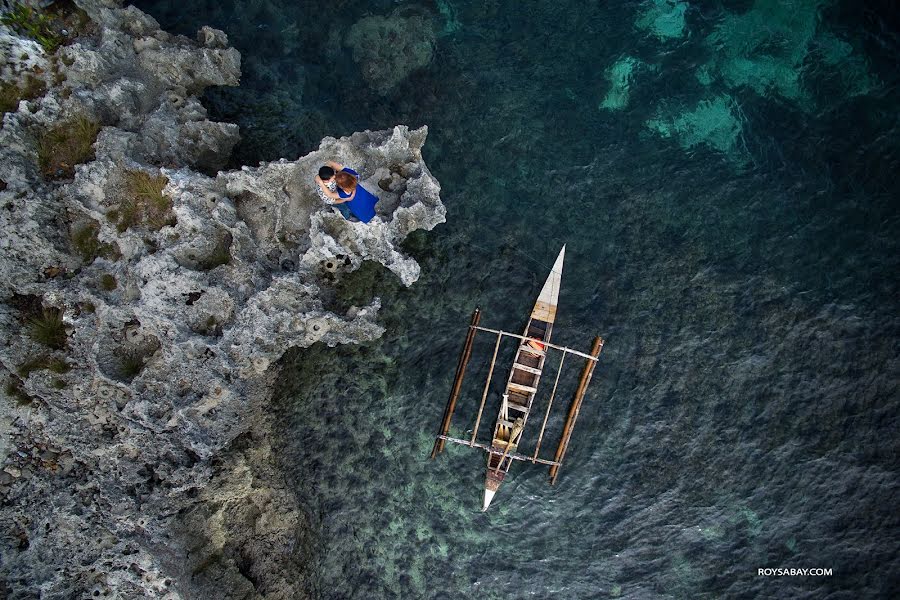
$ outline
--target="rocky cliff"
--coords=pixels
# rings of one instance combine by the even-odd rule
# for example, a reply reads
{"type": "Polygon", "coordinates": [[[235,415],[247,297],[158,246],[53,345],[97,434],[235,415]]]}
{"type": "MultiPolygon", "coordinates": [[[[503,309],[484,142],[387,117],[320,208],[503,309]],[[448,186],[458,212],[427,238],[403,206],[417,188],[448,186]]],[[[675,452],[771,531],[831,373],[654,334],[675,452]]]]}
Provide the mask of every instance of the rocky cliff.
{"type": "Polygon", "coordinates": [[[315,550],[302,504],[285,485],[271,458],[265,409],[277,361],[287,348],[366,342],[380,336],[379,301],[338,311],[340,280],[369,260],[381,263],[409,286],[418,277],[418,265],[397,247],[413,229],[430,229],[445,219],[437,184],[420,157],[428,130],[402,127],[323,140],[319,150],[301,158],[220,172],[240,134],[234,125],[210,121],[197,97],[207,86],[239,84],[240,56],[221,31],[203,27],[195,40],[169,35],[149,16],[116,0],[80,0],[33,10],[17,5],[6,8],[0,32],[0,95],[5,113],[0,138],[0,375],[4,380],[0,411],[0,595],[12,598],[79,598],[300,598],[312,594],[315,550]],[[369,224],[351,223],[318,199],[312,177],[326,159],[353,165],[362,175],[363,185],[380,196],[377,218],[369,224]]]}

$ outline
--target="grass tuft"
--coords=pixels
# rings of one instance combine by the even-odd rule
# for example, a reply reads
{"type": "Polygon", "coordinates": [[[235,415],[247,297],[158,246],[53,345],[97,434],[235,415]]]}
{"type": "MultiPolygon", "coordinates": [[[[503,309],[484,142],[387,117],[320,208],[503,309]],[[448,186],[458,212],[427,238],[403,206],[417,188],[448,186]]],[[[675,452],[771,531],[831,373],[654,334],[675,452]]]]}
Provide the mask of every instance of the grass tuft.
{"type": "Polygon", "coordinates": [[[124,174],[125,186],[128,197],[122,201],[117,209],[110,210],[107,215],[111,221],[117,222],[117,230],[122,233],[130,227],[145,225],[152,230],[157,231],[167,226],[176,225],[176,219],[172,210],[172,200],[162,192],[168,183],[168,179],[164,176],[159,174],[152,174],[139,170],[126,170],[124,174]]]}
{"type": "Polygon", "coordinates": [[[63,310],[55,308],[45,308],[40,315],[31,318],[28,322],[28,328],[29,336],[35,341],[52,349],[61,350],[65,348],[67,341],[67,336],[63,319],[63,310]]]}
{"type": "Polygon", "coordinates": [[[73,232],[71,238],[73,247],[82,258],[86,265],[91,264],[97,257],[101,257],[116,260],[121,256],[115,244],[103,243],[98,240],[99,224],[94,221],[90,221],[89,223],[78,228],[73,232]]]}
{"type": "Polygon", "coordinates": [[[25,390],[23,383],[19,378],[13,376],[6,382],[5,391],[8,396],[15,399],[19,405],[24,406],[32,404],[34,400],[25,390]]]}
{"type": "Polygon", "coordinates": [[[79,116],[70,120],[59,123],[42,134],[38,141],[38,155],[41,171],[46,179],[69,179],[73,177],[75,166],[94,159],[94,152],[93,145],[100,130],[100,125],[84,116],[79,116]]]}
{"type": "Polygon", "coordinates": [[[19,3],[15,3],[10,11],[0,17],[0,22],[20,34],[28,37],[36,41],[49,53],[53,52],[63,43],[64,38],[56,27],[53,15],[47,13],[19,3]]]}
{"type": "Polygon", "coordinates": [[[31,100],[41,96],[46,92],[46,86],[43,81],[29,74],[26,78],[24,88],[12,82],[0,82],[0,114],[10,112],[16,111],[21,100],[31,100]]]}
{"type": "Polygon", "coordinates": [[[97,33],[97,27],[91,21],[89,15],[70,0],[61,1],[57,0],[48,7],[41,9],[32,7],[19,2],[8,2],[11,6],[0,18],[0,22],[13,30],[20,35],[28,37],[38,42],[47,53],[51,54],[73,37],[97,33]],[[67,35],[62,34],[66,31],[67,35]]]}
{"type": "Polygon", "coordinates": [[[49,370],[54,373],[59,374],[65,374],[71,370],[71,366],[63,360],[58,358],[47,355],[41,355],[30,359],[18,367],[17,371],[20,377],[26,380],[32,372],[39,370],[49,370]]]}
{"type": "Polygon", "coordinates": [[[144,357],[136,354],[126,354],[122,357],[121,366],[121,372],[126,381],[130,382],[132,380],[144,369],[144,357]]]}
{"type": "Polygon", "coordinates": [[[106,291],[112,291],[116,289],[118,285],[116,279],[113,275],[109,274],[105,274],[101,277],[100,282],[101,288],[106,291]]]}

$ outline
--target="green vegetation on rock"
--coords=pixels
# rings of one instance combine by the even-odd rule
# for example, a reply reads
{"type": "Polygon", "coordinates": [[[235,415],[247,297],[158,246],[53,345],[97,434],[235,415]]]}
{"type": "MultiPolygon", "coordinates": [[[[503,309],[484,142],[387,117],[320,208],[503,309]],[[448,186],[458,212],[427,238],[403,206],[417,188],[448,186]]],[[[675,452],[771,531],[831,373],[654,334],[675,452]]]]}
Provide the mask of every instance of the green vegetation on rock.
{"type": "Polygon", "coordinates": [[[29,73],[25,78],[24,85],[21,86],[15,83],[9,82],[0,82],[0,113],[14,112],[18,107],[20,101],[25,100],[31,100],[42,96],[46,91],[46,86],[42,80],[29,73]]]}
{"type": "Polygon", "coordinates": [[[118,285],[116,279],[113,275],[109,274],[104,274],[100,280],[100,285],[103,290],[108,291],[112,291],[116,289],[118,285]]]}
{"type": "Polygon", "coordinates": [[[100,130],[100,125],[92,120],[82,115],[59,123],[50,129],[41,134],[38,141],[38,157],[41,170],[46,179],[65,179],[74,177],[74,166],[94,159],[94,152],[93,145],[100,130]]]}
{"type": "Polygon", "coordinates": [[[100,242],[98,238],[99,224],[94,221],[88,223],[78,227],[72,232],[71,238],[73,247],[83,260],[85,264],[91,264],[96,258],[101,257],[108,258],[114,260],[118,259],[120,256],[119,250],[115,244],[100,242]]]}
{"type": "Polygon", "coordinates": [[[144,225],[150,229],[156,231],[176,223],[176,219],[172,210],[172,200],[162,192],[168,183],[168,179],[160,174],[153,174],[140,170],[126,170],[124,176],[126,197],[120,203],[118,209],[111,210],[106,214],[111,220],[117,222],[117,230],[124,233],[128,228],[144,225]]]}
{"type": "Polygon", "coordinates": [[[18,367],[17,371],[20,376],[25,379],[33,372],[39,370],[48,370],[54,373],[63,374],[71,370],[71,366],[62,359],[43,354],[30,359],[18,367]]]}
{"type": "Polygon", "coordinates": [[[34,400],[25,390],[22,380],[12,375],[8,380],[5,387],[5,393],[10,397],[15,399],[19,405],[30,405],[34,400]]]}
{"type": "Polygon", "coordinates": [[[35,40],[49,53],[53,52],[63,43],[64,39],[54,23],[54,16],[48,13],[16,2],[9,12],[0,17],[0,22],[19,34],[35,40]]]}
{"type": "Polygon", "coordinates": [[[122,358],[120,366],[122,377],[128,382],[134,379],[144,368],[144,357],[136,354],[125,354],[122,358]]]}
{"type": "Polygon", "coordinates": [[[63,319],[63,310],[56,308],[43,308],[41,314],[33,317],[28,320],[28,334],[35,341],[50,348],[60,350],[66,347],[67,340],[67,336],[63,319]]]}
{"type": "Polygon", "coordinates": [[[0,23],[8,27],[18,34],[34,40],[39,43],[47,53],[53,53],[72,36],[89,33],[93,25],[87,13],[71,1],[56,1],[46,8],[35,8],[19,2],[14,2],[9,10],[0,17],[0,23]]]}

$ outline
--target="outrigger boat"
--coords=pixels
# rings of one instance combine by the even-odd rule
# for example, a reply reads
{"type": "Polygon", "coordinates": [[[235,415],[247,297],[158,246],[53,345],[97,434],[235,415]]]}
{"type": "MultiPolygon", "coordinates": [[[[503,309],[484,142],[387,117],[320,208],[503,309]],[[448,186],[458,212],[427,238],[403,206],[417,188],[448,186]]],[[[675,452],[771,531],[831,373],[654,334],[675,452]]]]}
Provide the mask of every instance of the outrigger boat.
{"type": "Polygon", "coordinates": [[[550,465],[551,485],[555,483],[587,388],[604,341],[597,336],[590,355],[549,343],[556,316],[565,250],[563,246],[538,297],[522,335],[480,327],[481,311],[476,307],[469,329],[439,433],[432,451],[431,458],[442,452],[446,441],[478,448],[487,452],[487,468],[482,510],[487,510],[515,459],[550,465]],[[469,441],[448,436],[450,424],[470,356],[474,337],[477,330],[497,335],[491,363],[474,426],[469,441]],[[553,460],[543,459],[538,456],[565,359],[568,354],[578,355],[586,359],[578,387],[570,405],[566,421],[553,460]],[[476,442],[478,431],[501,341],[505,337],[517,339],[517,349],[501,400],[490,444],[476,442]],[[555,349],[562,352],[556,376],[533,454],[529,456],[520,453],[519,449],[528,420],[533,408],[548,352],[555,349]]]}

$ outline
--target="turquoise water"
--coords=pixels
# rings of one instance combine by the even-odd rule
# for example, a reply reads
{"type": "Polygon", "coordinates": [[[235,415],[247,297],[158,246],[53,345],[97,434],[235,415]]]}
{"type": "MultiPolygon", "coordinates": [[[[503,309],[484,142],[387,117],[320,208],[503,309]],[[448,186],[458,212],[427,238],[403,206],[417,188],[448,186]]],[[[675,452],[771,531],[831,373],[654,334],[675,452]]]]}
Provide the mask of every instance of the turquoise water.
{"type": "MultiPolygon", "coordinates": [[[[430,126],[424,158],[441,183],[449,223],[409,239],[407,249],[422,264],[422,278],[407,291],[387,272],[345,278],[345,288],[375,286],[383,299],[386,336],[372,346],[294,351],[283,360],[278,406],[280,460],[315,522],[320,558],[309,586],[321,598],[888,598],[900,585],[897,446],[900,319],[898,311],[898,25],[883,11],[849,2],[568,2],[309,2],[233,1],[137,2],[170,30],[191,34],[206,22],[225,30],[245,59],[242,89],[209,92],[206,102],[216,117],[241,124],[243,138],[234,163],[295,157],[317,147],[320,137],[401,124],[430,126]],[[484,456],[452,446],[436,461],[428,459],[472,308],[482,307],[484,325],[519,331],[562,242],[568,245],[555,342],[586,349],[597,333],[607,340],[558,483],[550,488],[543,467],[516,464],[487,514],[480,511],[484,456]],[[832,568],[831,577],[761,577],[758,567],[832,568]],[[377,55],[378,35],[392,36],[377,55]]],[[[494,340],[479,337],[453,429],[460,435],[471,427],[494,340]]],[[[559,394],[568,400],[579,369],[572,361],[559,394]]]]}

